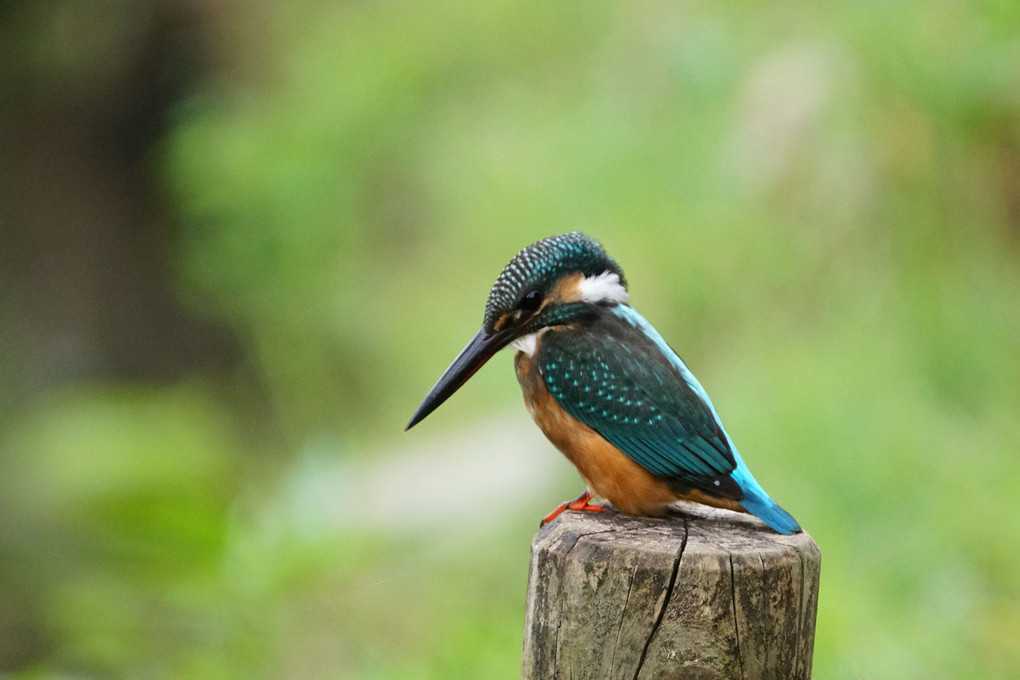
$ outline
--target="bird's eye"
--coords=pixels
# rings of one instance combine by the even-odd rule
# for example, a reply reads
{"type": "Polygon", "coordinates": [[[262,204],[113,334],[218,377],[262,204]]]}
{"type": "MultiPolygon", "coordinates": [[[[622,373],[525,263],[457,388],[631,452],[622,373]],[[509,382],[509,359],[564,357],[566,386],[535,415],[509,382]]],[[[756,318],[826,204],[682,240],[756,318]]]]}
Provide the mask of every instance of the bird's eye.
{"type": "Polygon", "coordinates": [[[537,289],[533,289],[524,296],[518,306],[520,310],[526,313],[533,313],[540,307],[544,298],[543,293],[537,289]]]}

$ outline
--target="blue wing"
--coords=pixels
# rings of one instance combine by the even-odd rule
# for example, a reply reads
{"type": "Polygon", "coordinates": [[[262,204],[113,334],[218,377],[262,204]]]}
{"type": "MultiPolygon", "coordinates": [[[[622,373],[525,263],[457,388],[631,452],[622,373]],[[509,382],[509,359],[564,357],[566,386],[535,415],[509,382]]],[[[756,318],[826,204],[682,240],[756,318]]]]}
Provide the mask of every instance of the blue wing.
{"type": "Polygon", "coordinates": [[[731,442],[707,394],[688,368],[654,329],[632,307],[622,305],[603,309],[592,323],[562,331],[546,333],[535,357],[548,390],[565,411],[590,427],[652,474],[669,481],[679,492],[694,487],[717,496],[738,500],[743,507],[780,533],[789,534],[801,530],[795,519],[773,501],[756,481],[731,442]]]}
{"type": "Polygon", "coordinates": [[[552,396],[568,413],[593,429],[655,476],[672,481],[680,488],[696,487],[720,496],[738,499],[744,494],[729,475],[738,467],[731,446],[711,407],[702,399],[656,342],[639,328],[608,312],[604,312],[594,323],[568,331],[547,333],[544,337],[536,358],[544,381],[552,396]]]}

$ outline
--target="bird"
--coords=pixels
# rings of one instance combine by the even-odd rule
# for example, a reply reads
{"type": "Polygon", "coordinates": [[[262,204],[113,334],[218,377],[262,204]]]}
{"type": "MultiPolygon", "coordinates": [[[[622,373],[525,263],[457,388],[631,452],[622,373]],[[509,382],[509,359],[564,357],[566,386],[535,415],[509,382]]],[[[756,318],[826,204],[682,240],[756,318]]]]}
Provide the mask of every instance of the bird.
{"type": "Polygon", "coordinates": [[[482,326],[433,386],[404,429],[409,430],[439,407],[496,353],[507,346],[515,348],[514,365],[528,411],[545,436],[573,463],[587,487],[575,500],[562,504],[542,520],[544,526],[565,510],[600,512],[604,506],[591,500],[604,499],[626,516],[662,517],[671,503],[681,499],[754,515],[776,532],[787,535],[802,531],[796,520],[770,497],[752,475],[727,432],[709,396],[682,359],[631,304],[624,272],[597,241],[580,231],[543,238],[519,251],[499,274],[488,295],[482,326]]]}

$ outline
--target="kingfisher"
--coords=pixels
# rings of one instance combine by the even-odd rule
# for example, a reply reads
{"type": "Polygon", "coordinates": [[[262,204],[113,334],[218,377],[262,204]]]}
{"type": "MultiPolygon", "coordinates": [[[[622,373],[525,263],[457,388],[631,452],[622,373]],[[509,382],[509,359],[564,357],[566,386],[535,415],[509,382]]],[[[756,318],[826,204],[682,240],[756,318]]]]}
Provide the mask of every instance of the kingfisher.
{"type": "Polygon", "coordinates": [[[599,512],[604,508],[591,500],[605,499],[626,516],[662,516],[670,503],[680,499],[752,514],[781,535],[801,531],[795,519],[770,498],[750,472],[725,429],[706,391],[674,350],[631,305],[623,271],[598,242],[583,233],[575,232],[541,239],[518,252],[498,276],[488,295],[482,326],[431,389],[404,429],[409,430],[443,403],[503,347],[515,347],[514,366],[527,409],[547,438],[575,465],[587,489],[574,500],[559,506],[541,522],[545,524],[566,510],[599,512]]]}

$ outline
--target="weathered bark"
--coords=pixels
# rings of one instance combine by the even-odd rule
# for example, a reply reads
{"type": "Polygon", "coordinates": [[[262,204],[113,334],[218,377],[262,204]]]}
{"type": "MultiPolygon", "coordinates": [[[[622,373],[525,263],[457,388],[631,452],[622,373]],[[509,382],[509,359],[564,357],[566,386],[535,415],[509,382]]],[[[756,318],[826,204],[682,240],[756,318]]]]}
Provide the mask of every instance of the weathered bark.
{"type": "Polygon", "coordinates": [[[631,519],[615,513],[566,512],[536,535],[532,546],[522,672],[525,680],[600,678],[638,680],[665,678],[797,680],[810,678],[821,553],[809,535],[780,536],[755,519],[724,511],[703,510],[686,504],[666,519],[631,519]]]}

